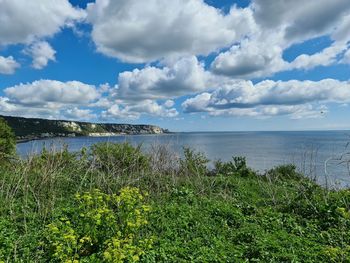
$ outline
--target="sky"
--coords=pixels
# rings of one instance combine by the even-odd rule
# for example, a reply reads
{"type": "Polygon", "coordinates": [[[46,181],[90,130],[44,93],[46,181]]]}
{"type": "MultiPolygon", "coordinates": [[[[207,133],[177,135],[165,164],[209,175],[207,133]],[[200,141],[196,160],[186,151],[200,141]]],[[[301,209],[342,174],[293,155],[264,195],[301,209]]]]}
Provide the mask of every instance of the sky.
{"type": "Polygon", "coordinates": [[[84,0],[0,0],[0,115],[97,122],[154,124],[175,131],[235,131],[298,130],[342,130],[350,128],[350,0],[344,0],[186,0],[84,0]]]}

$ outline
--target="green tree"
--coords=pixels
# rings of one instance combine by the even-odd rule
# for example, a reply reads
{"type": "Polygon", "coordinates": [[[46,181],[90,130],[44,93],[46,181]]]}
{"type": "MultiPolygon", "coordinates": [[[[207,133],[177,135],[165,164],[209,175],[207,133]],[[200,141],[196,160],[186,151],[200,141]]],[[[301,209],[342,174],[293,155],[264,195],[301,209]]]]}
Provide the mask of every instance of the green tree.
{"type": "Polygon", "coordinates": [[[2,118],[0,118],[0,159],[2,160],[14,154],[15,153],[16,143],[15,136],[12,130],[8,125],[6,121],[2,118]]]}

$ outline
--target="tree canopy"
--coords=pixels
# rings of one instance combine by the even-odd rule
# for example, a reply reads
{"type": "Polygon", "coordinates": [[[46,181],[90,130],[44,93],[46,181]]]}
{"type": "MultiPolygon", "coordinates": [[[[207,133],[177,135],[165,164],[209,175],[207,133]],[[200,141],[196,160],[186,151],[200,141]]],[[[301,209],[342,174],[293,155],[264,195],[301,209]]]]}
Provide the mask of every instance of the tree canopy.
{"type": "Polygon", "coordinates": [[[0,118],[0,159],[3,159],[12,155],[15,153],[16,143],[15,136],[11,128],[3,118],[0,118]]]}

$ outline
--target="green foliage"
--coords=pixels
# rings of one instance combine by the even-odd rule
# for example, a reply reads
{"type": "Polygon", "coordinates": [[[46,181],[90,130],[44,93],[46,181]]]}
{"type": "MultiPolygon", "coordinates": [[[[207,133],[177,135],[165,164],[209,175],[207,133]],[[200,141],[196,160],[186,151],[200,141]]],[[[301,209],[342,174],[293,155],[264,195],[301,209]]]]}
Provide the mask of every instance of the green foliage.
{"type": "Polygon", "coordinates": [[[12,156],[15,152],[16,146],[16,142],[14,134],[11,128],[9,127],[4,119],[0,118],[0,160],[2,160],[7,159],[7,158],[12,156]]]}
{"type": "Polygon", "coordinates": [[[253,172],[247,167],[246,160],[244,157],[232,157],[232,161],[227,162],[223,162],[220,160],[215,161],[214,165],[215,167],[213,173],[216,174],[227,175],[231,175],[248,176],[253,174],[253,172]]]}
{"type": "MultiPolygon", "coordinates": [[[[41,138],[43,133],[47,133],[53,136],[69,136],[74,134],[76,136],[87,136],[92,133],[106,133],[129,134],[154,133],[154,128],[161,129],[161,128],[151,125],[143,125],[121,124],[94,123],[74,121],[51,120],[36,118],[26,118],[10,116],[0,116],[1,118],[5,119],[8,124],[13,130],[16,136],[20,137],[22,139],[26,139],[41,138]]],[[[165,132],[168,130],[162,130],[165,132]]]]}
{"type": "Polygon", "coordinates": [[[281,166],[271,170],[263,176],[248,168],[244,158],[234,158],[228,162],[217,162],[213,171],[209,173],[206,165],[208,161],[204,155],[187,149],[183,160],[162,160],[165,164],[180,163],[180,169],[176,166],[163,170],[148,161],[150,157],[128,144],[99,144],[91,150],[84,149],[79,153],[71,153],[65,148],[57,152],[46,150],[39,155],[24,160],[18,159],[9,160],[10,165],[0,165],[0,262],[197,262],[350,262],[350,190],[333,191],[325,189],[297,173],[294,166],[281,166]],[[151,194],[146,197],[140,194],[146,190],[151,194]],[[148,212],[150,205],[153,213],[148,212]]]}
{"type": "Polygon", "coordinates": [[[191,175],[202,176],[207,175],[208,171],[207,165],[209,161],[206,156],[202,153],[200,152],[196,152],[188,147],[184,147],[184,158],[180,160],[180,170],[181,170],[183,174],[191,176],[191,175]]]}
{"type": "Polygon", "coordinates": [[[48,250],[48,257],[59,262],[79,262],[79,260],[85,262],[137,262],[144,253],[151,248],[152,240],[148,238],[142,238],[140,234],[141,228],[148,223],[145,217],[151,208],[143,203],[143,197],[138,188],[126,187],[121,190],[119,194],[105,194],[98,190],[75,195],[75,199],[73,205],[67,209],[63,210],[61,215],[54,219],[47,227],[46,237],[49,245],[48,250]]]}
{"type": "Polygon", "coordinates": [[[0,261],[1,263],[1,259],[7,260],[8,255],[10,254],[14,247],[15,240],[16,234],[11,226],[12,224],[10,221],[5,219],[6,218],[1,218],[0,221],[0,237],[1,235],[0,244],[0,261]]]}
{"type": "Polygon", "coordinates": [[[303,175],[302,175],[296,171],[296,166],[292,164],[288,164],[286,165],[281,165],[269,170],[269,171],[266,172],[265,177],[268,177],[273,180],[283,180],[287,178],[289,179],[293,179],[300,180],[304,178],[303,175]]]}
{"type": "Polygon", "coordinates": [[[91,155],[93,158],[97,167],[102,170],[114,174],[122,174],[139,173],[144,171],[149,168],[149,158],[141,152],[141,145],[134,147],[129,143],[127,142],[121,144],[119,143],[111,143],[99,143],[92,146],[91,151],[91,155]]]}

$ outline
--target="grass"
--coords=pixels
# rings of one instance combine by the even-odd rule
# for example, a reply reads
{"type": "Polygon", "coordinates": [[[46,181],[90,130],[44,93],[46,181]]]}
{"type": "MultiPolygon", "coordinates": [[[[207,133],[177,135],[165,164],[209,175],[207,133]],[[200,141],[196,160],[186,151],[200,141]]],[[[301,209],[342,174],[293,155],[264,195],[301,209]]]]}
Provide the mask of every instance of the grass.
{"type": "Polygon", "coordinates": [[[98,144],[89,151],[85,149],[78,153],[70,153],[65,149],[56,153],[45,151],[39,155],[24,159],[15,158],[0,166],[0,262],[350,262],[350,215],[349,208],[350,190],[333,191],[324,189],[295,171],[295,167],[291,165],[277,167],[261,175],[247,167],[244,158],[234,158],[229,162],[216,162],[214,170],[210,171],[205,167],[208,161],[205,156],[190,149],[185,149],[184,158],[180,159],[163,145],[153,147],[148,155],[126,143],[122,144],[98,144]]]}

